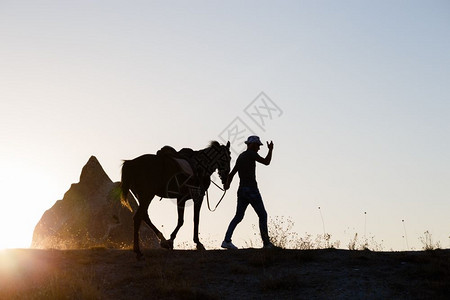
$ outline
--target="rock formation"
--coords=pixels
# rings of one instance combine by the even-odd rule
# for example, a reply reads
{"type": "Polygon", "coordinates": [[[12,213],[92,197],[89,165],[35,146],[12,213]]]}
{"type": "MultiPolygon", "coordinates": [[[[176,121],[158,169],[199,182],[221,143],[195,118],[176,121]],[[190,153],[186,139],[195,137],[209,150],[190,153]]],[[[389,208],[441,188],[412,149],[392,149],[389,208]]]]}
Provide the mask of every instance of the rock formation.
{"type": "MultiPolygon", "coordinates": [[[[124,248],[132,247],[133,237],[133,213],[127,208],[122,206],[120,202],[120,183],[111,181],[96,158],[92,156],[82,170],[79,183],[73,184],[65,194],[62,200],[58,200],[50,209],[45,212],[36,226],[33,235],[32,248],[74,249],[95,247],[124,248]]],[[[141,245],[151,248],[158,247],[156,236],[147,226],[141,226],[141,245]]],[[[128,195],[130,204],[134,211],[137,207],[137,203],[132,196],[128,195]]]]}

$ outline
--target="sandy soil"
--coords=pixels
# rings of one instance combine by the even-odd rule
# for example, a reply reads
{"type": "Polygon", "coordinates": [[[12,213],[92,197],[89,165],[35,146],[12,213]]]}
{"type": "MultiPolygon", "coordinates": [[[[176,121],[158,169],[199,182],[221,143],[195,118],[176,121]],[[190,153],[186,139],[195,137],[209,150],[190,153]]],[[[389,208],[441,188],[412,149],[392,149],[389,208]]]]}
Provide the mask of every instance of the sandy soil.
{"type": "Polygon", "coordinates": [[[380,252],[337,250],[269,250],[253,249],[230,251],[146,250],[144,261],[137,261],[131,251],[99,248],[86,250],[43,250],[21,249],[0,251],[0,299],[179,299],[404,299],[447,299],[450,294],[450,250],[439,250],[422,252],[380,252]]]}

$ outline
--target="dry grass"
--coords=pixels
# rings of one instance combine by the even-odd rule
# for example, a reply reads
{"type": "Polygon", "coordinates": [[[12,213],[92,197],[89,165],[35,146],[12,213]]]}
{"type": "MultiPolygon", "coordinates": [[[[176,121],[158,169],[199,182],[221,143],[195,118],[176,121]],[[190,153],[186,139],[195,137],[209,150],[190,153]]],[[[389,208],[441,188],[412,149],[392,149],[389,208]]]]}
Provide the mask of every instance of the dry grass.
{"type": "Polygon", "coordinates": [[[137,261],[131,251],[96,248],[87,250],[14,250],[0,251],[0,299],[209,299],[259,298],[263,299],[280,298],[347,298],[444,299],[449,293],[450,271],[450,250],[435,250],[415,252],[388,252],[354,251],[332,249],[316,250],[270,250],[252,249],[233,251],[187,251],[145,250],[145,261],[137,261]]]}
{"type": "MultiPolygon", "coordinates": [[[[248,249],[233,251],[145,250],[145,261],[137,261],[133,252],[129,249],[113,250],[106,245],[97,245],[85,250],[10,250],[0,251],[0,299],[172,299],[299,298],[378,299],[382,298],[409,299],[446,299],[450,292],[450,250],[439,250],[440,245],[432,240],[431,234],[427,231],[421,241],[426,251],[416,252],[372,252],[382,250],[382,246],[373,240],[359,239],[357,233],[347,246],[352,251],[338,250],[339,241],[332,242],[330,234],[300,237],[292,230],[294,225],[290,218],[277,217],[269,222],[271,241],[281,249],[248,249]]],[[[193,248],[186,244],[184,248],[193,248]]]]}
{"type": "Polygon", "coordinates": [[[63,268],[59,268],[52,264],[48,264],[45,260],[52,255],[52,249],[45,252],[38,252],[30,250],[6,250],[0,252],[0,274],[1,278],[0,289],[0,299],[100,299],[102,296],[101,279],[97,278],[95,270],[84,264],[80,264],[76,269],[63,268]]]}
{"type": "MultiPolygon", "coordinates": [[[[268,222],[269,236],[271,243],[276,246],[283,249],[292,249],[303,250],[320,249],[339,248],[340,244],[340,241],[332,241],[332,237],[330,233],[319,234],[314,237],[310,234],[306,233],[302,238],[298,233],[293,230],[295,224],[291,217],[277,216],[274,217],[270,217],[268,222]]],[[[259,242],[261,239],[257,226],[252,224],[255,239],[251,239],[245,242],[247,248],[258,248],[259,242]]]]}
{"type": "Polygon", "coordinates": [[[423,246],[422,249],[426,251],[439,249],[441,248],[439,240],[438,242],[433,241],[432,235],[428,230],[426,231],[425,231],[423,236],[419,238],[423,246]]]}

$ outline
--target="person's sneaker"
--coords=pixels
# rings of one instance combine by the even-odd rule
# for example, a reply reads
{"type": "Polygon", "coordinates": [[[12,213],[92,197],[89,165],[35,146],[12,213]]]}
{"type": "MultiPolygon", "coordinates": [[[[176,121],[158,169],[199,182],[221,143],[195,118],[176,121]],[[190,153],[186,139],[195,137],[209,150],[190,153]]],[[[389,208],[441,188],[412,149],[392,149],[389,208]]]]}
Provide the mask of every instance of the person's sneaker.
{"type": "Polygon", "coordinates": [[[239,249],[231,242],[229,242],[223,241],[221,245],[222,248],[234,250],[239,249]]]}

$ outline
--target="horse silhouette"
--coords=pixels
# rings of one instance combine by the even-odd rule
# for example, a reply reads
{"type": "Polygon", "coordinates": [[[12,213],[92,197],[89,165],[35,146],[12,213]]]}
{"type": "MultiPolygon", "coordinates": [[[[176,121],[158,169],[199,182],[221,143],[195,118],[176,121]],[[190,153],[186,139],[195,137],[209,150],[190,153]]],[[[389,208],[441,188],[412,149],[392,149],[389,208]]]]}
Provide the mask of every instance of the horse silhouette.
{"type": "Polygon", "coordinates": [[[131,160],[125,160],[122,166],[121,189],[121,202],[130,208],[127,197],[130,190],[140,203],[134,216],[134,250],[139,260],[142,256],[139,245],[139,229],[142,221],[149,225],[160,240],[161,247],[173,249],[173,243],[179,230],[184,222],[184,212],[186,201],[192,199],[194,203],[194,241],[198,250],[205,249],[198,236],[200,211],[204,196],[211,183],[211,175],[217,170],[223,185],[230,171],[230,141],[225,146],[216,141],[212,141],[208,147],[197,151],[187,148],[183,148],[178,152],[170,146],[165,146],[155,154],[146,154],[131,160]],[[149,205],[155,196],[163,198],[177,198],[178,222],[168,241],[163,235],[151,221],[148,212],[149,205]]]}

